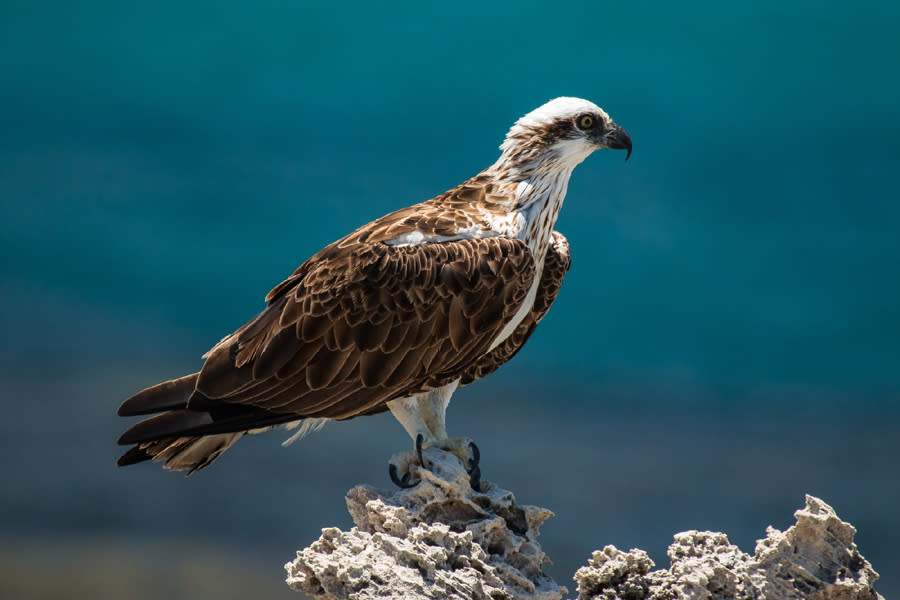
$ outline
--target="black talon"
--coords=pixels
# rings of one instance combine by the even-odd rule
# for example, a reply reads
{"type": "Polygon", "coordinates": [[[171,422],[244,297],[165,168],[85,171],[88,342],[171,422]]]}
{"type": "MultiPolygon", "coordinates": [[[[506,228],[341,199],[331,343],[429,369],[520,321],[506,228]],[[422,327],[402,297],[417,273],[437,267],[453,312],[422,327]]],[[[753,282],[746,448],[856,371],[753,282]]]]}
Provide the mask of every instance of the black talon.
{"type": "Polygon", "coordinates": [[[469,447],[472,453],[472,457],[469,468],[466,470],[471,474],[474,470],[478,468],[480,461],[480,451],[478,447],[475,443],[470,441],[469,447]]]}
{"type": "Polygon", "coordinates": [[[409,484],[410,473],[408,472],[404,474],[402,478],[398,477],[397,470],[396,466],[392,463],[389,463],[389,474],[391,479],[394,484],[403,489],[407,489],[412,487],[416,484],[409,484]]]}
{"type": "Polygon", "coordinates": [[[474,442],[470,442],[469,446],[472,453],[472,458],[469,467],[466,469],[470,476],[470,485],[473,490],[480,493],[480,480],[481,474],[479,465],[480,461],[480,451],[478,447],[474,442]]]}
{"type": "Polygon", "coordinates": [[[416,438],[415,443],[415,449],[421,466],[425,468],[425,465],[422,453],[422,448],[424,440],[423,434],[419,433],[416,438]]]}
{"type": "MultiPolygon", "coordinates": [[[[389,463],[389,474],[391,479],[394,484],[403,489],[407,489],[415,486],[417,484],[409,482],[411,474],[408,470],[402,478],[398,476],[397,469],[393,463],[389,463]]],[[[420,465],[424,468],[424,461],[422,453],[422,449],[424,441],[424,437],[421,433],[416,436],[415,445],[415,449],[420,465]]]]}
{"type": "Polygon", "coordinates": [[[473,491],[480,492],[480,478],[481,474],[480,472],[480,468],[476,465],[473,470],[469,471],[470,477],[470,485],[473,491]]]}

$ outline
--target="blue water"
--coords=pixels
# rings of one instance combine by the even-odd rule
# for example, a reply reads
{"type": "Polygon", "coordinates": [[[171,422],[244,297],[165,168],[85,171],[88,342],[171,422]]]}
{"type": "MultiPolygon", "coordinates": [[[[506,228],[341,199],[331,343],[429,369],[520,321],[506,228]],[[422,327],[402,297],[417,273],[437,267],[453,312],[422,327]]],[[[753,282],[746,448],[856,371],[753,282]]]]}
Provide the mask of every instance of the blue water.
{"type": "MultiPolygon", "coordinates": [[[[35,469],[14,468],[19,494],[6,491],[0,526],[13,532],[51,530],[97,505],[92,486],[51,488],[81,499],[70,509],[27,510],[56,472],[115,486],[138,486],[152,498],[163,479],[187,499],[192,489],[172,474],[109,471],[120,423],[109,417],[122,398],[152,382],[198,369],[198,355],[261,308],[265,293],[317,249],[373,217],[437,194],[490,165],[511,122],[558,94],[582,96],[602,105],[635,141],[632,159],[601,151],[576,169],[558,226],[573,246],[573,267],[555,307],[522,354],[451,409],[451,421],[466,431],[479,429],[479,403],[513,390],[534,406],[548,397],[575,418],[601,426],[612,413],[636,432],[662,412],[701,430],[753,422],[777,432],[763,448],[815,465],[824,439],[865,440],[848,422],[872,424],[877,435],[858,460],[880,469],[846,468],[830,479],[837,494],[852,487],[845,511],[889,519],[861,498],[898,503],[896,438],[900,425],[900,41],[900,6],[895,2],[620,3],[396,4],[229,3],[5,2],[0,7],[0,217],[0,382],[10,463],[36,462],[35,469]],[[72,453],[73,440],[102,440],[85,453],[72,453]],[[800,434],[790,428],[796,418],[817,423],[800,434]]],[[[793,490],[754,471],[754,488],[769,490],[754,505],[786,516],[803,501],[804,477],[793,490]]],[[[900,533],[894,516],[880,531],[866,531],[882,562],[862,549],[884,573],[899,557],[885,540],[900,533]]],[[[96,527],[130,536],[144,530],[108,507],[96,527]]],[[[683,484],[660,482],[669,500],[709,513],[683,484]]],[[[294,491],[334,498],[360,479],[338,478],[327,487],[294,491]]],[[[698,524],[664,519],[652,526],[666,534],[698,524]]],[[[393,449],[408,442],[388,422],[385,444],[393,449]]],[[[259,482],[277,504],[279,482],[259,482]]],[[[686,462],[699,446],[690,435],[683,452],[686,462]]],[[[556,418],[551,436],[565,436],[565,420],[556,418]]],[[[754,522],[742,535],[749,540],[765,526],[754,522]]],[[[585,437],[580,444],[592,453],[602,442],[585,437]]],[[[885,572],[885,595],[900,583],[885,572]]],[[[599,547],[610,540],[591,538],[578,546],[599,547]]],[[[627,468],[616,485],[630,489],[627,468]]],[[[649,535],[638,521],[629,532],[649,535]]],[[[296,446],[283,461],[305,452],[296,446]]]]}

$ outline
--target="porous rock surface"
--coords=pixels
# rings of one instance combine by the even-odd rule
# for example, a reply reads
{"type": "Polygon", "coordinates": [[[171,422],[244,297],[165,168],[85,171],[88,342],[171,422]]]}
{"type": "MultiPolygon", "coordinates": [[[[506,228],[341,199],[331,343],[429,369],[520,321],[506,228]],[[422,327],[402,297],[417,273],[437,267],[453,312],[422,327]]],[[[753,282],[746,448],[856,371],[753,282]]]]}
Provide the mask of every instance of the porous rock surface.
{"type": "Polygon", "coordinates": [[[817,498],[807,495],[805,508],[795,512],[796,524],[783,532],[769,526],[766,538],[758,541],[752,557],[730,543],[724,533],[689,531],[677,534],[667,552],[672,566],[667,570],[650,571],[654,564],[644,551],[635,549],[627,553],[610,546],[594,552],[586,567],[580,568],[575,575],[580,600],[671,600],[678,599],[701,600],[735,599],[758,600],[884,600],[872,587],[878,575],[859,552],[853,540],[856,531],[853,526],[840,520],[830,506],[817,498]]]}
{"type": "MultiPolygon", "coordinates": [[[[453,455],[430,447],[424,457],[430,468],[415,471],[423,481],[413,488],[385,493],[363,485],[349,491],[346,502],[356,526],[346,533],[336,528],[324,529],[319,539],[286,565],[289,587],[323,600],[394,598],[424,599],[559,600],[568,592],[541,571],[543,564],[549,562],[536,540],[539,527],[552,513],[547,509],[517,504],[512,493],[482,481],[480,492],[473,491],[460,461],[453,455]]],[[[878,576],[853,543],[855,528],[839,519],[832,508],[815,497],[806,496],[806,507],[795,512],[796,523],[783,533],[769,526],[766,538],[758,541],[753,557],[730,543],[724,533],[689,531],[677,534],[668,551],[671,568],[653,571],[654,563],[643,550],[620,551],[611,545],[594,552],[587,565],[575,573],[579,600],[800,600],[884,600],[872,587],[878,576]]]]}
{"type": "Polygon", "coordinates": [[[320,599],[346,599],[363,600],[379,598],[511,600],[525,599],[558,600],[568,591],[542,572],[542,565],[548,561],[536,540],[539,527],[552,513],[547,509],[517,504],[512,493],[482,481],[479,492],[471,490],[468,475],[455,455],[434,448],[425,449],[424,458],[430,469],[412,469],[422,480],[416,487],[385,493],[365,485],[352,488],[346,498],[349,511],[356,525],[348,533],[332,527],[323,529],[320,539],[297,554],[297,559],[286,565],[288,586],[320,599]]]}

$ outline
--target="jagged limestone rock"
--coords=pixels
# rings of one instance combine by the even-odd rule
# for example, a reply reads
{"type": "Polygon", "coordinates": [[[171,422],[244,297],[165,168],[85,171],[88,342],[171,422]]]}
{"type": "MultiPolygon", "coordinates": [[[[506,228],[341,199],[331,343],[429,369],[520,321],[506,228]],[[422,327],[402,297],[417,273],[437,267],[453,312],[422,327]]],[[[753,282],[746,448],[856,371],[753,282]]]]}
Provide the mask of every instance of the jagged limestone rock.
{"type": "Polygon", "coordinates": [[[350,490],[347,497],[348,509],[356,525],[348,533],[332,528],[324,529],[319,540],[297,554],[297,559],[286,565],[289,587],[323,599],[351,599],[400,598],[517,600],[521,599],[558,600],[568,591],[542,572],[542,565],[548,561],[537,541],[539,527],[552,513],[547,509],[517,504],[512,493],[482,481],[480,492],[471,490],[468,476],[459,460],[452,454],[433,448],[425,449],[424,457],[429,468],[415,471],[423,481],[413,488],[389,492],[378,491],[368,486],[359,486],[350,490]]]}
{"type": "Polygon", "coordinates": [[[784,532],[768,527],[766,538],[758,541],[754,557],[742,552],[721,533],[690,531],[678,534],[667,552],[672,566],[667,570],[650,571],[654,564],[643,550],[632,550],[626,553],[609,546],[594,553],[587,566],[579,569],[575,576],[579,593],[578,600],[717,600],[721,599],[762,600],[884,600],[872,588],[879,575],[860,554],[853,540],[856,531],[851,525],[839,519],[832,508],[817,498],[807,495],[805,508],[794,512],[797,523],[784,532]]]}
{"type": "MultiPolygon", "coordinates": [[[[539,527],[552,514],[548,509],[518,505],[511,493],[484,481],[479,492],[473,492],[461,462],[453,455],[431,447],[423,455],[430,468],[414,470],[423,481],[411,489],[383,493],[368,486],[356,486],[347,494],[348,509],[356,525],[348,533],[335,528],[324,529],[321,538],[286,565],[290,587],[324,600],[342,599],[367,600],[377,598],[511,600],[559,600],[568,592],[541,571],[548,561],[537,541],[539,527]]],[[[642,549],[625,552],[608,545],[575,573],[579,600],[884,600],[872,587],[878,576],[854,544],[855,528],[839,519],[832,508],[815,497],[806,496],[806,507],[795,512],[796,524],[783,532],[770,527],[751,557],[732,544],[724,533],[689,531],[677,534],[668,551],[670,569],[651,571],[655,564],[642,549]]]]}

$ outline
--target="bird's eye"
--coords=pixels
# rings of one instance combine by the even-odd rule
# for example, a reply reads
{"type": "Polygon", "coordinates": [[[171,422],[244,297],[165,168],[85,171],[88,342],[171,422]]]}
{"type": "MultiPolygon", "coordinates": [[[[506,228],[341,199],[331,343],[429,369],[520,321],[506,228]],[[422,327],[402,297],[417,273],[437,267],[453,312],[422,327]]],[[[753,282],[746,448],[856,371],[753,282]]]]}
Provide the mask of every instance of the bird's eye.
{"type": "Polygon", "coordinates": [[[587,130],[593,127],[595,121],[593,116],[589,114],[585,114],[577,117],[577,125],[579,129],[583,130],[587,130]]]}

